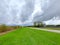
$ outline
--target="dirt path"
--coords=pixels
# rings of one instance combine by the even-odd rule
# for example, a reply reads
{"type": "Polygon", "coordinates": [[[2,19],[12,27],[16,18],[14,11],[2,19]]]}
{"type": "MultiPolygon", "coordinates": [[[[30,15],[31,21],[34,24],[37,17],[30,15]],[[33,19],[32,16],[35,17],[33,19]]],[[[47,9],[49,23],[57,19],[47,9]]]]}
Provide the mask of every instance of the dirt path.
{"type": "Polygon", "coordinates": [[[31,29],[36,29],[46,31],[58,33],[60,33],[60,30],[52,30],[40,28],[33,28],[31,29]]]}
{"type": "Polygon", "coordinates": [[[0,33],[0,35],[3,35],[10,32],[14,31],[16,30],[12,30],[8,31],[0,33]]]}

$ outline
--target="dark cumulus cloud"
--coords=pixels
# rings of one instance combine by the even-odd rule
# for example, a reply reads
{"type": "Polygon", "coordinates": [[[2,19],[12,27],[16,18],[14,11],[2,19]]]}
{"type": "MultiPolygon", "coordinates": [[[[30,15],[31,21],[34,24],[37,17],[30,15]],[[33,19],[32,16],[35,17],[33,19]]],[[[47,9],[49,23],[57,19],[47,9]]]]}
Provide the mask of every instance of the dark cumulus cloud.
{"type": "Polygon", "coordinates": [[[54,17],[58,16],[59,18],[60,16],[60,7],[59,3],[60,5],[60,0],[0,0],[0,24],[14,25],[33,25],[31,24],[35,21],[46,21],[53,18],[54,17]]]}

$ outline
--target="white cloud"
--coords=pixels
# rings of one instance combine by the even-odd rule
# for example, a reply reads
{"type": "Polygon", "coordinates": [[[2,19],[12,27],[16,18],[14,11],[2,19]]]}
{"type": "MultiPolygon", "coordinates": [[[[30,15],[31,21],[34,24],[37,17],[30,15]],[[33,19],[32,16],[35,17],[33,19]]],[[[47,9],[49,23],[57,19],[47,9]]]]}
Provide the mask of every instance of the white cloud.
{"type": "Polygon", "coordinates": [[[47,24],[45,25],[60,25],[60,18],[58,17],[53,17],[53,18],[47,21],[43,21],[47,24]]]}
{"type": "Polygon", "coordinates": [[[60,5],[60,0],[56,1],[58,0],[51,0],[53,1],[47,0],[0,0],[0,23],[11,24],[23,25],[27,24],[26,25],[32,24],[32,22],[36,21],[34,20],[38,21],[42,21],[49,20],[55,16],[60,16],[60,8],[59,3],[60,5]]]}

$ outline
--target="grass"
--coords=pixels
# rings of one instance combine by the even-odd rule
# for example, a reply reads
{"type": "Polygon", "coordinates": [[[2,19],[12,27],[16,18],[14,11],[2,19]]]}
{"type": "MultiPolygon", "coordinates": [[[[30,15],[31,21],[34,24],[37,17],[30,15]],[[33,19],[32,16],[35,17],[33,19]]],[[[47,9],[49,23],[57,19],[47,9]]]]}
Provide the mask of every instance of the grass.
{"type": "Polygon", "coordinates": [[[27,28],[20,28],[22,29],[17,29],[17,30],[4,35],[1,35],[0,38],[0,45],[60,45],[60,34],[56,33],[48,32],[38,30],[27,28]]]}

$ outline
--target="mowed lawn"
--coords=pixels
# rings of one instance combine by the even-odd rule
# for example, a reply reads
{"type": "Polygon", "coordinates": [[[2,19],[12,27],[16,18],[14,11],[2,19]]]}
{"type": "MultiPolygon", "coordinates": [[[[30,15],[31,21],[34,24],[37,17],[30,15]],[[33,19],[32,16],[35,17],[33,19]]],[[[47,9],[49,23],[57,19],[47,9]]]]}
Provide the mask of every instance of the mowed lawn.
{"type": "Polygon", "coordinates": [[[60,45],[60,34],[58,33],[49,32],[38,30],[28,28],[24,27],[23,28],[17,29],[14,31],[0,36],[0,45],[60,45]]]}

